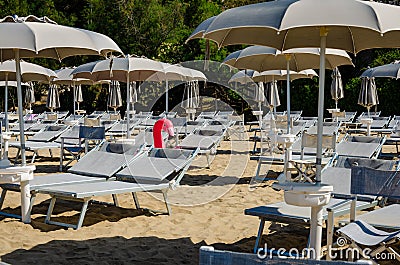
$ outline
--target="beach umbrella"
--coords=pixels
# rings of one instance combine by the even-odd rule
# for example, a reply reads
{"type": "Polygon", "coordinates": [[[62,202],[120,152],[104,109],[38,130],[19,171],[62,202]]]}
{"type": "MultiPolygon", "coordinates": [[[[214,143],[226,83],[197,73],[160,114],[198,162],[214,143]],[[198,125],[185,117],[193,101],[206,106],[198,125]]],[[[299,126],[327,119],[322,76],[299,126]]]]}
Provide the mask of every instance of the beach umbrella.
{"type": "Polygon", "coordinates": [[[337,67],[335,69],[334,67],[331,77],[332,77],[331,90],[330,89],[331,95],[333,100],[335,100],[335,108],[338,109],[338,100],[344,97],[344,90],[340,72],[339,71],[337,67]]]}
{"type": "Polygon", "coordinates": [[[112,82],[111,80],[110,86],[108,98],[108,103],[107,103],[109,107],[114,109],[115,113],[116,111],[116,109],[122,106],[122,100],[120,88],[120,85],[118,81],[113,80],[112,82]]]}
{"type": "Polygon", "coordinates": [[[362,73],[361,77],[366,77],[370,78],[375,77],[384,77],[398,79],[400,78],[400,61],[395,61],[395,62],[388,64],[383,65],[372,68],[370,68],[366,70],[362,73]]]}
{"type": "Polygon", "coordinates": [[[31,105],[36,102],[35,98],[33,85],[32,83],[28,83],[30,84],[26,87],[25,98],[25,105],[26,103],[29,107],[30,112],[31,110],[31,105]]]}
{"type": "Polygon", "coordinates": [[[196,110],[199,106],[200,101],[199,92],[199,86],[198,81],[189,81],[185,83],[185,86],[183,98],[181,105],[181,107],[185,109],[185,110],[188,115],[188,119],[191,120],[194,115],[196,110]]]}
{"type": "MultiPolygon", "coordinates": [[[[109,80],[114,80],[127,83],[128,84],[132,81],[163,81],[165,77],[165,69],[166,65],[160,62],[146,58],[128,55],[123,57],[115,57],[84,64],[77,67],[71,74],[76,78],[87,78],[94,81],[109,80]]],[[[126,100],[127,104],[127,113],[130,113],[130,101],[131,91],[130,93],[131,86],[127,85],[127,96],[126,100]]],[[[127,138],[130,138],[130,115],[127,115],[127,138]]]]}
{"type": "MultiPolygon", "coordinates": [[[[206,30],[201,30],[202,34],[196,36],[215,41],[219,47],[229,45],[239,44],[260,45],[268,46],[283,50],[306,47],[317,47],[321,49],[318,107],[316,167],[316,181],[317,185],[321,182],[322,142],[324,99],[325,71],[325,53],[327,47],[346,50],[355,54],[362,50],[373,48],[391,48],[400,46],[400,7],[371,1],[347,0],[326,0],[322,1],[316,0],[280,0],[248,5],[226,10],[212,19],[206,30]]],[[[311,213],[310,247],[315,250],[316,258],[319,258],[321,248],[322,218],[322,208],[317,206],[311,213]]]]}
{"type": "Polygon", "coordinates": [[[310,78],[317,77],[318,75],[315,71],[311,69],[307,69],[299,72],[291,71],[289,71],[289,75],[287,70],[270,70],[261,72],[257,72],[253,75],[252,79],[257,82],[267,82],[285,80],[289,77],[290,81],[305,78],[310,78]]]}
{"type": "Polygon", "coordinates": [[[55,109],[60,108],[60,102],[59,95],[58,86],[54,84],[50,84],[49,87],[46,104],[46,107],[50,109],[52,113],[54,110],[55,109]]]}
{"type": "Polygon", "coordinates": [[[236,82],[242,84],[254,83],[253,77],[257,75],[258,73],[257,71],[251,70],[242,70],[232,75],[233,76],[229,79],[228,83],[236,82]]]}
{"type": "MultiPolygon", "coordinates": [[[[20,62],[22,82],[26,82],[37,81],[45,83],[49,83],[52,78],[56,77],[56,73],[49,69],[36,64],[26,62],[22,60],[20,62]]],[[[7,60],[7,61],[0,63],[0,80],[5,81],[6,85],[5,86],[5,126],[7,132],[8,130],[8,112],[7,114],[8,106],[8,83],[10,80],[17,81],[16,68],[16,64],[15,60],[7,60]]]]}
{"type": "Polygon", "coordinates": [[[362,77],[361,88],[359,94],[358,100],[358,104],[367,108],[368,113],[368,117],[369,117],[370,109],[371,107],[379,104],[379,103],[376,86],[374,77],[369,78],[365,77],[362,77]]]}
{"type": "MultiPolygon", "coordinates": [[[[295,48],[281,52],[275,48],[264,46],[255,46],[250,46],[244,49],[231,53],[224,59],[223,63],[230,65],[239,69],[252,69],[259,72],[271,70],[276,70],[287,69],[288,65],[290,70],[297,72],[308,69],[316,68],[319,67],[320,53],[320,48],[295,48]]],[[[326,68],[331,69],[343,65],[353,65],[350,57],[345,50],[331,49],[326,49],[326,68]]]]}
{"type": "MultiPolygon", "coordinates": [[[[15,16],[8,16],[0,20],[0,36],[7,36],[0,39],[0,61],[4,61],[10,59],[15,59],[18,103],[18,111],[20,123],[21,152],[22,166],[26,165],[24,130],[23,121],[23,102],[21,86],[21,69],[20,58],[53,58],[59,60],[69,56],[82,55],[106,55],[112,52],[122,53],[117,44],[107,36],[87,30],[58,25],[53,21],[46,17],[40,18],[33,16],[19,17],[15,16]]],[[[23,215],[23,222],[29,222],[29,216],[26,211],[23,215]]],[[[28,203],[29,196],[25,201],[28,203]]]]}
{"type": "Polygon", "coordinates": [[[74,99],[73,100],[74,104],[73,111],[73,115],[75,118],[76,108],[75,102],[78,106],[78,111],[79,109],[79,103],[83,101],[82,92],[77,90],[79,85],[93,85],[99,83],[108,83],[108,81],[96,82],[86,78],[74,78],[71,74],[75,67],[65,67],[55,71],[57,75],[57,77],[52,80],[53,85],[54,84],[63,85],[69,86],[73,88],[73,95],[74,99]],[[79,99],[78,97],[80,93],[81,97],[79,99]]]}
{"type": "MultiPolygon", "coordinates": [[[[287,132],[290,133],[290,80],[294,80],[290,76],[292,72],[288,71],[290,70],[298,72],[307,69],[318,68],[320,59],[320,49],[316,48],[295,48],[281,52],[275,48],[264,46],[256,46],[258,45],[248,47],[242,50],[237,51],[227,56],[223,62],[240,69],[252,69],[261,72],[265,71],[286,69],[285,75],[287,82],[287,117],[288,123],[287,128],[287,132]]],[[[330,69],[342,65],[353,65],[350,56],[345,51],[336,49],[326,49],[326,68],[330,69]]],[[[263,82],[268,82],[272,80],[266,80],[263,82]]],[[[274,79],[278,81],[282,79],[274,79]]]]}

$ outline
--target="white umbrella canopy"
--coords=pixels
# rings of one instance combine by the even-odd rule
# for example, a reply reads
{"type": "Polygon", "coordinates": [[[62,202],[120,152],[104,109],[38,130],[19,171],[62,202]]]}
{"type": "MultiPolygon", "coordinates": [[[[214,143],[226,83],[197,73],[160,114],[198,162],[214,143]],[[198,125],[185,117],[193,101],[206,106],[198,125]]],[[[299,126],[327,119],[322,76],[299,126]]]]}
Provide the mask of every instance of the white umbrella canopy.
{"type": "MultiPolygon", "coordinates": [[[[286,80],[288,75],[288,70],[270,70],[268,71],[264,71],[259,73],[257,72],[253,75],[252,79],[256,82],[269,82],[273,81],[286,80]]],[[[290,74],[289,77],[291,81],[294,80],[304,78],[310,78],[317,77],[318,75],[315,71],[311,69],[307,69],[299,72],[291,71],[289,71],[290,74]]]]}
{"type": "MultiPolygon", "coordinates": [[[[324,99],[325,71],[325,58],[326,48],[334,48],[356,53],[362,50],[373,48],[391,48],[400,46],[400,7],[370,1],[350,0],[281,0],[249,5],[226,10],[214,18],[204,32],[202,38],[214,40],[219,46],[238,44],[262,45],[284,50],[293,48],[312,47],[320,47],[321,51],[318,108],[318,117],[317,130],[318,134],[316,158],[316,182],[318,186],[321,181],[322,142],[324,99]]],[[[311,223],[310,247],[315,250],[314,258],[319,258],[321,248],[322,218],[322,207],[312,212],[311,223]]]]}
{"type": "MultiPolygon", "coordinates": [[[[20,64],[21,70],[22,82],[38,81],[46,83],[49,83],[52,79],[57,77],[57,75],[54,71],[36,64],[26,62],[21,60],[20,64]]],[[[11,80],[16,81],[16,64],[15,60],[8,60],[0,63],[0,80],[11,80]]]]}
{"type": "Polygon", "coordinates": [[[152,81],[161,81],[165,79],[156,79],[160,76],[164,77],[166,65],[160,62],[146,58],[127,55],[126,57],[118,57],[87,63],[79,66],[72,71],[73,78],[86,78],[94,81],[109,80],[116,80],[122,82],[127,82],[128,77],[130,81],[145,81],[152,77],[152,81]],[[158,73],[160,75],[154,75],[158,73]]]}
{"type": "Polygon", "coordinates": [[[331,77],[332,77],[331,90],[330,89],[332,99],[335,100],[335,104],[336,110],[338,107],[338,100],[342,98],[344,98],[344,90],[340,72],[339,72],[338,68],[334,68],[331,77]]]}
{"type": "MultiPolygon", "coordinates": [[[[253,69],[259,72],[270,70],[274,70],[287,69],[288,66],[290,70],[298,72],[307,69],[318,68],[320,60],[320,49],[316,48],[297,48],[288,50],[281,52],[277,49],[265,46],[251,46],[241,50],[237,51],[228,55],[224,60],[223,63],[227,64],[240,69],[253,69]],[[290,56],[290,60],[288,60],[288,56],[290,56]]],[[[326,49],[326,68],[332,69],[338,66],[345,65],[353,65],[350,57],[344,50],[332,49],[326,49]]]]}
{"type": "MultiPolygon", "coordinates": [[[[21,79],[20,75],[21,71],[20,58],[29,58],[38,57],[53,58],[59,60],[69,56],[82,55],[106,55],[112,52],[122,53],[117,44],[110,38],[104,35],[94,32],[86,30],[58,25],[46,17],[40,18],[33,16],[19,18],[16,16],[9,16],[0,20],[0,36],[8,36],[0,39],[0,61],[4,61],[10,59],[15,59],[19,116],[19,120],[23,121],[23,102],[21,86],[21,79]]],[[[20,124],[21,150],[22,165],[26,166],[24,127],[22,121],[20,124]]],[[[25,209],[22,218],[24,222],[29,222],[30,218],[25,209]]],[[[23,202],[29,203],[27,199],[23,202]]]]}
{"type": "Polygon", "coordinates": [[[60,108],[60,101],[59,97],[58,86],[54,84],[50,84],[49,87],[46,104],[46,107],[50,109],[52,113],[54,110],[55,109],[60,108]]]}
{"type": "Polygon", "coordinates": [[[112,52],[122,53],[117,44],[110,38],[102,34],[82,29],[59,25],[46,17],[40,18],[33,16],[22,17],[12,16],[8,16],[0,20],[0,35],[8,38],[2,38],[0,42],[0,47],[1,51],[0,60],[2,61],[15,58],[15,50],[19,50],[19,58],[32,58],[36,57],[45,58],[52,58],[60,60],[73,55],[101,55],[105,56],[112,52]]]}
{"type": "Polygon", "coordinates": [[[368,117],[369,115],[370,109],[371,107],[379,104],[379,101],[374,77],[370,78],[365,77],[361,78],[362,82],[358,100],[358,104],[363,106],[367,108],[368,113],[368,117]]]}
{"type": "Polygon", "coordinates": [[[236,82],[242,84],[254,83],[253,77],[260,73],[256,72],[258,71],[250,70],[242,70],[232,75],[233,76],[229,79],[228,83],[236,82]]]}

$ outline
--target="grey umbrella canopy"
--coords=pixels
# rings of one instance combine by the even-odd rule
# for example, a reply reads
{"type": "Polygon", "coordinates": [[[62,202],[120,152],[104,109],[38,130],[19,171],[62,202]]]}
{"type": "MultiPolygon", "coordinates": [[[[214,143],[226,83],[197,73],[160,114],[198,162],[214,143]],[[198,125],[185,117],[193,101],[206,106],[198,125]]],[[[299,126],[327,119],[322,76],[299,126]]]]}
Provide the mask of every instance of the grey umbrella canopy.
{"type": "Polygon", "coordinates": [[[232,76],[228,82],[228,83],[235,82],[242,84],[252,83],[254,82],[253,77],[259,72],[252,70],[242,70],[232,75],[232,76]]]}
{"type": "MultiPolygon", "coordinates": [[[[69,56],[80,55],[101,55],[105,56],[112,52],[117,52],[122,54],[122,52],[116,43],[110,38],[101,34],[86,30],[58,25],[46,17],[40,18],[34,16],[20,17],[15,16],[8,16],[0,20],[0,36],[7,36],[0,39],[0,61],[4,61],[10,59],[15,59],[18,103],[18,108],[19,120],[23,121],[23,103],[20,72],[21,72],[20,58],[30,58],[34,57],[41,58],[52,58],[60,60],[69,56]]],[[[21,150],[22,165],[26,166],[25,146],[24,127],[22,122],[20,122],[21,150]]],[[[30,222],[29,215],[25,211],[23,214],[23,222],[30,222]]]]}
{"type": "Polygon", "coordinates": [[[339,72],[338,68],[334,68],[331,77],[332,77],[331,90],[330,89],[332,99],[335,100],[335,104],[336,110],[338,107],[338,100],[342,98],[344,98],[344,90],[340,72],[339,72]]]}
{"type": "Polygon", "coordinates": [[[25,104],[29,106],[29,110],[31,111],[31,106],[34,102],[35,104],[35,98],[33,84],[30,82],[28,86],[26,87],[25,98],[25,104]]]}
{"type": "Polygon", "coordinates": [[[109,107],[114,109],[115,113],[116,111],[116,109],[122,106],[122,100],[120,88],[120,85],[118,81],[113,80],[110,84],[110,87],[108,99],[108,103],[107,103],[109,107]]]}
{"type": "Polygon", "coordinates": [[[360,79],[362,80],[361,84],[361,89],[359,94],[358,103],[358,104],[363,106],[367,108],[368,114],[369,117],[370,108],[380,103],[379,102],[375,81],[375,78],[370,78],[364,77],[360,79]]]}
{"type": "Polygon", "coordinates": [[[368,69],[362,73],[361,77],[366,77],[370,78],[375,77],[384,77],[398,79],[400,78],[400,61],[396,61],[394,62],[389,64],[383,65],[368,69]]]}
{"type": "Polygon", "coordinates": [[[52,113],[54,110],[55,109],[60,108],[60,102],[59,95],[58,86],[54,84],[50,84],[49,87],[46,104],[46,107],[50,109],[52,113]]]}

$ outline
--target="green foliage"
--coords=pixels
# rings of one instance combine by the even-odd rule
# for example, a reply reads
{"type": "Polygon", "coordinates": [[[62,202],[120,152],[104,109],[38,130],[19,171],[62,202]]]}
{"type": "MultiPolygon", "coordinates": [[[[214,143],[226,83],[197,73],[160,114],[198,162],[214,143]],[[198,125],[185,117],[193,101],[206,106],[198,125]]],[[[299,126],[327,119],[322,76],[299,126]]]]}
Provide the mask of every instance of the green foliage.
{"type": "MultiPolygon", "coordinates": [[[[21,16],[32,14],[38,16],[46,16],[60,24],[70,26],[87,29],[105,34],[113,38],[126,54],[133,54],[171,63],[178,63],[186,61],[201,60],[205,58],[206,43],[204,39],[196,40],[185,43],[188,36],[202,21],[227,9],[243,5],[264,2],[260,0],[111,0],[0,0],[0,17],[15,14],[21,16]]],[[[353,60],[355,67],[344,66],[340,68],[345,86],[345,98],[339,101],[339,107],[348,111],[364,111],[365,109],[357,104],[360,81],[358,77],[367,67],[372,67],[392,62],[400,58],[400,49],[377,49],[359,53],[353,60]]],[[[291,93],[292,110],[304,109],[304,115],[315,116],[318,93],[318,78],[311,80],[298,80],[291,83],[291,93]]],[[[380,101],[378,108],[385,114],[400,114],[400,107],[396,101],[400,97],[399,81],[381,78],[376,80],[380,101]]],[[[97,86],[83,88],[85,102],[80,105],[89,111],[96,109],[106,109],[106,99],[107,91],[106,87],[97,86]]],[[[216,94],[222,99],[232,105],[241,105],[240,112],[248,107],[243,100],[235,91],[212,84],[208,84],[201,92],[210,95],[216,94]]],[[[40,59],[28,60],[52,69],[58,69],[64,66],[75,66],[86,62],[100,59],[100,57],[79,56],[67,58],[61,62],[48,59],[40,59]]],[[[245,46],[232,46],[219,49],[215,44],[210,42],[210,59],[216,61],[221,61],[230,53],[245,46]]],[[[330,71],[326,71],[325,108],[334,107],[334,102],[330,97],[330,71]]],[[[72,109],[72,91],[62,90],[62,107],[72,109]]],[[[286,102],[286,82],[281,82],[281,100],[282,106],[278,108],[284,111],[286,102]]],[[[46,94],[47,86],[39,84],[36,88],[37,98],[46,94]]],[[[182,88],[171,91],[171,100],[181,99],[182,88]]],[[[10,107],[15,99],[14,95],[10,96],[10,107]]],[[[154,94],[161,90],[154,84],[154,94]]],[[[120,84],[124,93],[124,84],[120,84]]],[[[163,103],[156,106],[162,107],[163,103]]]]}

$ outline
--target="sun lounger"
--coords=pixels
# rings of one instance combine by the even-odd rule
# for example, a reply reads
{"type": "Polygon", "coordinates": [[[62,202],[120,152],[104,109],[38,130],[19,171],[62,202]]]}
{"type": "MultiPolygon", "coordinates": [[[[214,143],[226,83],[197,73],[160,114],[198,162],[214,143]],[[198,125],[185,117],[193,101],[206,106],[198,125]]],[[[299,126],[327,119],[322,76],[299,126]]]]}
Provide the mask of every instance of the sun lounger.
{"type": "MultiPolygon", "coordinates": [[[[142,148],[141,146],[137,146],[125,144],[105,142],[97,148],[92,150],[79,160],[74,166],[69,169],[67,173],[53,174],[42,176],[38,176],[29,182],[32,195],[31,202],[31,207],[33,206],[36,193],[38,189],[45,187],[53,187],[59,185],[69,185],[90,182],[103,181],[112,177],[131,160],[136,156],[141,154],[142,148]]],[[[19,184],[4,184],[0,186],[2,188],[2,192],[0,202],[0,210],[4,201],[7,191],[15,191],[19,192],[19,184]]],[[[0,212],[0,215],[10,216],[10,214],[4,212],[0,212]]]]}
{"type": "MultiPolygon", "coordinates": [[[[25,142],[25,150],[30,151],[34,153],[31,160],[33,164],[35,159],[38,154],[39,150],[49,150],[51,156],[52,158],[52,154],[51,149],[60,148],[60,144],[52,141],[55,139],[68,129],[68,126],[64,125],[51,125],[46,127],[41,131],[32,136],[30,139],[25,142]]],[[[19,149],[15,158],[15,163],[20,155],[21,150],[21,146],[20,142],[9,142],[9,146],[19,149]]]]}
{"type": "Polygon", "coordinates": [[[207,166],[210,167],[212,161],[210,159],[210,155],[216,154],[217,148],[223,139],[225,131],[219,130],[221,131],[209,130],[205,128],[201,128],[196,130],[192,133],[186,136],[176,147],[183,149],[194,150],[198,149],[200,154],[205,154],[207,159],[207,166]]]}
{"type": "MultiPolygon", "coordinates": [[[[126,135],[127,129],[127,122],[126,120],[122,120],[113,125],[107,132],[106,135],[112,137],[114,137],[126,135]]],[[[130,125],[129,127],[131,132],[132,132],[134,128],[138,126],[142,121],[142,119],[138,118],[134,118],[130,120],[130,125]]]]}
{"type": "Polygon", "coordinates": [[[341,142],[337,144],[336,149],[337,154],[340,156],[353,157],[357,157],[374,158],[378,157],[381,151],[383,145],[386,139],[385,137],[358,136],[347,136],[341,142]]]}
{"type": "Polygon", "coordinates": [[[162,192],[163,194],[167,209],[167,214],[171,213],[167,198],[167,190],[178,186],[185,173],[196,154],[196,150],[192,151],[173,149],[151,149],[146,154],[140,155],[133,159],[129,162],[127,168],[117,174],[117,180],[112,181],[94,182],[71,185],[60,185],[39,189],[38,192],[43,193],[50,194],[52,198],[48,211],[46,219],[46,223],[79,229],[82,225],[88,204],[94,196],[113,195],[124,193],[132,193],[137,209],[141,208],[136,194],[138,192],[162,192]],[[83,203],[79,219],[77,225],[53,221],[51,219],[52,213],[57,199],[61,199],[71,201],[77,201],[83,203]]]}
{"type": "MultiPolygon", "coordinates": [[[[399,262],[400,256],[391,245],[400,241],[400,225],[398,221],[400,220],[400,204],[394,204],[356,217],[356,208],[352,207],[351,223],[338,230],[339,235],[343,236],[350,242],[350,246],[359,250],[364,255],[363,258],[379,259],[380,253],[387,251],[392,254],[395,259],[399,262]],[[395,232],[388,232],[375,228],[380,227],[395,229],[395,232]],[[367,253],[361,251],[364,246],[375,249],[367,253]]],[[[400,199],[400,191],[399,187],[400,179],[400,172],[378,170],[365,167],[353,167],[351,174],[351,192],[355,194],[361,194],[386,197],[400,199]]]]}
{"type": "MultiPolygon", "coordinates": [[[[311,213],[311,209],[308,207],[300,207],[286,204],[285,202],[280,202],[272,204],[246,209],[244,213],[246,215],[254,216],[259,217],[260,221],[257,237],[253,251],[256,253],[260,245],[266,221],[277,223],[292,224],[307,225],[310,223],[311,213]]],[[[328,209],[340,205],[347,200],[331,198],[330,202],[325,206],[323,208],[323,220],[328,221],[328,209]]],[[[346,204],[345,206],[341,207],[335,211],[333,211],[333,215],[329,217],[333,218],[347,214],[350,212],[351,206],[346,204]]],[[[359,201],[356,206],[358,210],[367,209],[374,205],[368,202],[359,201]]],[[[333,223],[333,219],[328,222],[333,223]]]]}

